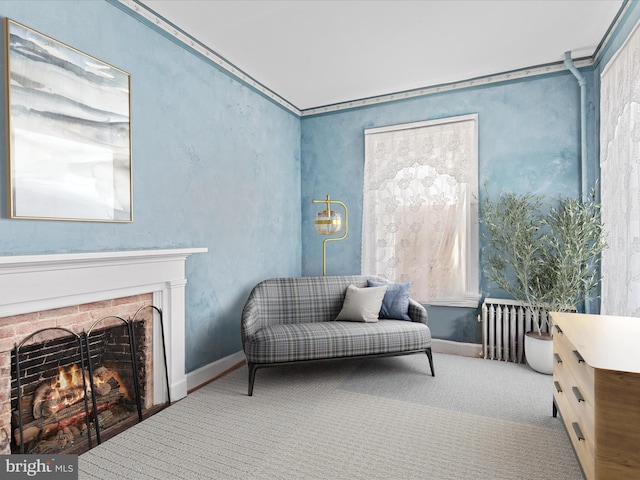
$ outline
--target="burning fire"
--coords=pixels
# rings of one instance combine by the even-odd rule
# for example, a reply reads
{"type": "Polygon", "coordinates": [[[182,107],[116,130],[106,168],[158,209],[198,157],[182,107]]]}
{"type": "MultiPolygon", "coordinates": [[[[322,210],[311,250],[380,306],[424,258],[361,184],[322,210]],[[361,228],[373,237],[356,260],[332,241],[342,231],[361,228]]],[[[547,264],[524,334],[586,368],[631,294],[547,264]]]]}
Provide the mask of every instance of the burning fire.
{"type": "MultiPolygon", "coordinates": [[[[83,372],[76,364],[69,367],[62,367],[58,369],[58,376],[47,383],[42,384],[36,391],[33,406],[34,418],[53,415],[60,410],[76,403],[84,398],[83,381],[83,372]]],[[[87,381],[87,392],[91,391],[87,381]]]]}
{"type": "Polygon", "coordinates": [[[75,364],[68,368],[61,367],[59,370],[58,380],[56,385],[58,389],[63,391],[69,389],[74,389],[79,386],[81,387],[83,381],[82,376],[82,372],[76,364],[75,364]]]}
{"type": "MultiPolygon", "coordinates": [[[[69,367],[59,367],[58,375],[49,382],[42,383],[36,391],[33,402],[33,418],[48,417],[67,407],[72,405],[84,399],[83,372],[79,365],[75,364],[69,367]]],[[[131,399],[119,374],[104,367],[100,367],[94,372],[93,381],[95,393],[100,396],[108,394],[111,389],[110,379],[114,378],[118,384],[119,390],[126,399],[131,399]]],[[[84,375],[86,382],[86,390],[88,395],[92,394],[88,374],[85,370],[84,375]]]]}

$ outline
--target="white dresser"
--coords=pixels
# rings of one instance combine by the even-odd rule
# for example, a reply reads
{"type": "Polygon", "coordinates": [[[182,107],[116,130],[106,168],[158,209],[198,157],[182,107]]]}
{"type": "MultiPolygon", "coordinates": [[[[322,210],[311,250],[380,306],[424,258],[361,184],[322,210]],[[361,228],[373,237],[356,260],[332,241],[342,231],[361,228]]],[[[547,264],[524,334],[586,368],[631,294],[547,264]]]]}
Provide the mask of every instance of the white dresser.
{"type": "Polygon", "coordinates": [[[552,313],[554,324],[554,368],[553,372],[554,390],[554,416],[559,411],[587,480],[609,480],[640,479],[640,318],[621,317],[567,313],[552,313]]]}

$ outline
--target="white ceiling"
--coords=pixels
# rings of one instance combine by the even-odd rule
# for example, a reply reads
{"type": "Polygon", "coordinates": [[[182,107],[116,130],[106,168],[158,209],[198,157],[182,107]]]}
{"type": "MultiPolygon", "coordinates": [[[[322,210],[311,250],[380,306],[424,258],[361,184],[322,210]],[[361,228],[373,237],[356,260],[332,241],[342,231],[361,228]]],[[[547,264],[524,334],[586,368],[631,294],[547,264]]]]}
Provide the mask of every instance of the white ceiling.
{"type": "Polygon", "coordinates": [[[593,56],[624,1],[622,0],[269,0],[142,0],[143,4],[301,110],[458,81],[540,65],[563,61],[565,51],[571,51],[574,59],[593,56]]]}

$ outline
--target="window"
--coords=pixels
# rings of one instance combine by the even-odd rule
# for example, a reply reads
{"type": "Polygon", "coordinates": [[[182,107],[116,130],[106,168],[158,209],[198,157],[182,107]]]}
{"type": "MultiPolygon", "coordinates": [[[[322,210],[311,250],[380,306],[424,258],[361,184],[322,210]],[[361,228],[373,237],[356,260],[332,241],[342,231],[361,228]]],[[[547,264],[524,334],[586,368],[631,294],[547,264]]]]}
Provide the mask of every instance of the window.
{"type": "Polygon", "coordinates": [[[431,121],[365,130],[365,160],[362,247],[362,273],[379,275],[392,281],[402,282],[413,281],[412,297],[424,304],[476,307],[479,299],[478,272],[479,253],[478,234],[478,191],[477,114],[431,121]]]}

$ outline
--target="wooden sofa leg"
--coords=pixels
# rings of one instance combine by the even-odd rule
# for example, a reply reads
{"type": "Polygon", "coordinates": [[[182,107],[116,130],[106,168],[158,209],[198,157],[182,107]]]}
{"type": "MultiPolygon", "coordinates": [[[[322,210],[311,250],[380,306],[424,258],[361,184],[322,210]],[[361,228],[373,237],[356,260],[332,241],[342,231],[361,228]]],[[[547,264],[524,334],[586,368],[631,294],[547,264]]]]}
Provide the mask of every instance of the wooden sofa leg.
{"type": "Polygon", "coordinates": [[[248,368],[249,374],[248,381],[249,379],[248,388],[248,396],[252,396],[255,377],[257,366],[255,363],[248,363],[248,368]]]}
{"type": "Polygon", "coordinates": [[[430,346],[427,350],[426,348],[426,354],[428,358],[432,375],[433,376],[435,377],[435,373],[433,363],[432,350],[430,346]]]}

